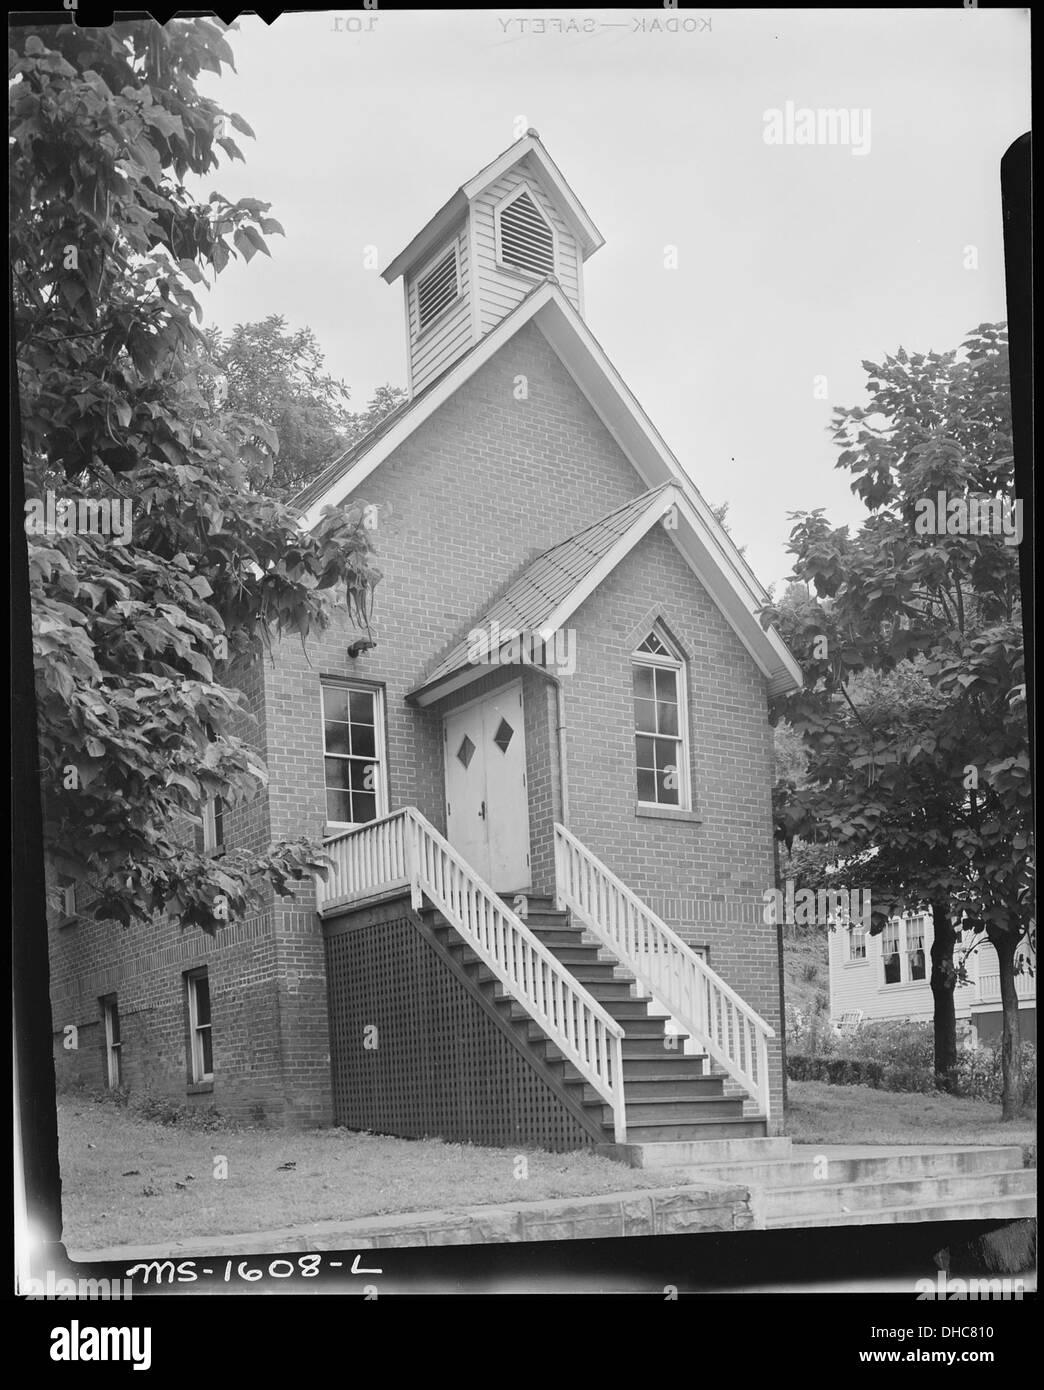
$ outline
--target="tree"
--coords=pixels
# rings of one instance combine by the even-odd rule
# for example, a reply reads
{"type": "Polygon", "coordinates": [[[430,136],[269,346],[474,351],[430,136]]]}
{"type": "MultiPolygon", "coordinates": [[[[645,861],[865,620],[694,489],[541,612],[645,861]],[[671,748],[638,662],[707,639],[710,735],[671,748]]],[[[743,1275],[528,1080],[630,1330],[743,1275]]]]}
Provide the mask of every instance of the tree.
{"type": "Polygon", "coordinates": [[[306,634],[328,622],[334,594],[364,626],[377,572],[360,507],[328,511],[312,534],[300,531],[295,512],[250,487],[251,472],[278,452],[278,440],[265,420],[231,411],[215,420],[206,389],[206,348],[192,287],[239,255],[249,261],[280,228],[257,199],[193,201],[184,180],[216,166],[219,151],[242,158],[227,130],[252,134],[245,122],[199,94],[194,83],[203,69],[219,73],[233,58],[218,24],[197,20],[11,31],[11,239],[45,844],[58,869],[95,886],[95,916],[126,923],[162,910],[211,932],[247,910],[267,884],[283,893],[320,863],[317,847],[304,839],[212,858],[185,845],[182,827],[207,795],[233,803],[256,794],[266,775],[256,751],[238,734],[245,707],[234,680],[277,633],[306,634]],[[122,538],[100,523],[114,507],[131,509],[132,526],[122,538]],[[51,502],[60,524],[40,524],[51,502]]]}
{"type": "Polygon", "coordinates": [[[266,424],[280,442],[277,456],[265,456],[263,469],[255,470],[255,484],[260,490],[285,499],[292,498],[406,398],[404,390],[388,385],[379,388],[365,413],[349,410],[349,387],[324,371],[324,355],[310,327],[291,333],[283,316],[273,315],[262,321],[239,325],[225,338],[216,327],[208,330],[205,371],[213,374],[214,388],[210,393],[214,419],[230,414],[256,418],[266,424]]]}
{"type": "Polygon", "coordinates": [[[1033,845],[1019,582],[1015,547],[999,529],[980,534],[968,529],[969,503],[990,503],[989,517],[1014,519],[1013,480],[1006,340],[1003,324],[975,329],[959,351],[909,355],[902,349],[881,364],[866,363],[870,407],[836,410],[832,433],[842,449],[837,466],[848,470],[870,515],[856,534],[830,527],[820,510],[795,514],[790,542],[795,578],[814,588],[806,602],[765,608],[763,622],[776,621],[805,669],[806,687],[773,707],[801,733],[809,755],[808,786],[782,789],[777,799],[778,834],[834,839],[846,864],[875,895],[873,930],[879,931],[895,907],[930,905],[935,920],[931,983],[935,1004],[935,1067],[939,1086],[951,1089],[956,1062],[953,953],[961,923],[985,931],[1002,962],[1004,1116],[1017,1110],[1018,1022],[1013,975],[1016,946],[1033,928],[1033,845]],[[927,526],[944,493],[940,528],[927,526]]]}

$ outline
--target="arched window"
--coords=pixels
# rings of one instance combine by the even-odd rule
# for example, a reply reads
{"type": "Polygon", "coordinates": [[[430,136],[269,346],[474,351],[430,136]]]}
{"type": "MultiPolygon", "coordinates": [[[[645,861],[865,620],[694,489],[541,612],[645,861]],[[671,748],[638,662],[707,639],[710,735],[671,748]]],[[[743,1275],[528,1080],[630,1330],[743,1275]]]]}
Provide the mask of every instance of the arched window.
{"type": "Polygon", "coordinates": [[[632,655],[632,668],[637,787],[638,805],[690,810],[691,806],[688,739],[688,710],[684,663],[665,632],[657,624],[632,655]]]}

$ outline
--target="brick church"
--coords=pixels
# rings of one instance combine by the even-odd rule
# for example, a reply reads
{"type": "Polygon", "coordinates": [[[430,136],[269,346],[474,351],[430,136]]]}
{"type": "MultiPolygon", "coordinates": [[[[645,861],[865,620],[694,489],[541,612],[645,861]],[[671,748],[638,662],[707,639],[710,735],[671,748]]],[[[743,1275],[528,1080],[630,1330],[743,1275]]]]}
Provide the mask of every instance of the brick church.
{"type": "Polygon", "coordinates": [[[246,806],[204,808],[200,833],[212,850],[308,835],[327,842],[329,877],[209,936],[167,920],[122,930],[78,914],[73,892],[50,924],[53,1024],[59,1081],[130,1087],[248,1120],[557,1148],[777,1134],[782,1098],[780,953],[776,927],[763,921],[763,893],[775,884],[770,805],[772,750],[768,697],[798,687],[802,674],[778,635],[757,620],[766,595],[693,482],[715,459],[676,459],[585,324],[584,265],[604,238],[532,129],[450,196],[382,273],[403,287],[410,396],[296,499],[304,528],[345,501],[366,502],[382,574],[370,633],[352,627],[345,611],[305,648],[290,639],[241,675],[271,780],[246,806]]]}

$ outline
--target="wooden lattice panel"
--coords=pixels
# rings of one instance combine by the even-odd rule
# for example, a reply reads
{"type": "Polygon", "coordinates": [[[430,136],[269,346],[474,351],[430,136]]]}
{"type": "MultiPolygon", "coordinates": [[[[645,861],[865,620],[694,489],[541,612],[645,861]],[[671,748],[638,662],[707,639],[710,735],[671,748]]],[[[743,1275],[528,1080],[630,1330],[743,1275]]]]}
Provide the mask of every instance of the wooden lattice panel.
{"type": "Polygon", "coordinates": [[[425,928],[399,903],[392,912],[375,910],[325,924],[334,1110],[336,1121],[348,1128],[415,1138],[430,1137],[500,1146],[523,1145],[564,1152],[596,1142],[540,1072],[539,1062],[518,1048],[506,1024],[478,998],[425,928]]]}

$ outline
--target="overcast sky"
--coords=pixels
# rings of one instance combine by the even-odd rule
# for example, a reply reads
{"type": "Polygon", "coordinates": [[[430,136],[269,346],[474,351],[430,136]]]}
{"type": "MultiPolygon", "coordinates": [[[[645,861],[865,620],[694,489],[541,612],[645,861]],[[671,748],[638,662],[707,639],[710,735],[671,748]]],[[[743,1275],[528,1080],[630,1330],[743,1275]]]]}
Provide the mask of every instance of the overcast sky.
{"type": "Polygon", "coordinates": [[[360,33],[358,11],[284,15],[271,26],[247,17],[231,37],[238,72],[200,85],[252,125],[257,139],[240,141],[247,164],[223,165],[202,188],[268,200],[288,235],[269,239],[274,257],[230,266],[203,304],[207,318],[225,329],[275,313],[316,332],[331,372],[348,383],[357,409],[383,381],[406,384],[402,293],[363,265],[363,247],[374,245],[382,270],[452,192],[517,138],[516,122],[534,127],[607,242],[585,265],[586,318],[593,332],[708,501],[730,501],[730,525],[759,578],[768,585],[789,573],[787,512],[824,505],[835,523],[861,519],[826,429],[832,406],[862,403],[862,363],[897,349],[946,351],[978,323],[1006,318],[999,174],[1000,156],[1029,126],[1029,21],[1023,10],[707,11],[525,10],[366,15],[360,33]],[[765,143],[766,111],[800,107],[870,111],[869,148],[765,143]],[[535,32],[538,18],[594,22],[593,33],[535,32]],[[678,268],[663,267],[667,245],[678,247],[678,268]],[[826,377],[827,400],[814,395],[816,377],[826,377]],[[968,246],[976,248],[978,269],[965,269],[968,246]]]}

